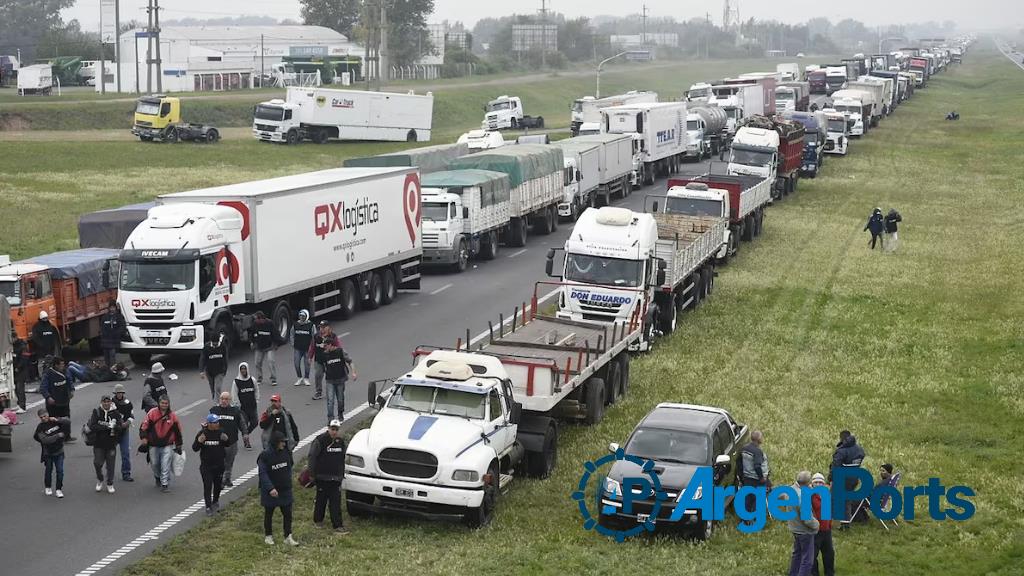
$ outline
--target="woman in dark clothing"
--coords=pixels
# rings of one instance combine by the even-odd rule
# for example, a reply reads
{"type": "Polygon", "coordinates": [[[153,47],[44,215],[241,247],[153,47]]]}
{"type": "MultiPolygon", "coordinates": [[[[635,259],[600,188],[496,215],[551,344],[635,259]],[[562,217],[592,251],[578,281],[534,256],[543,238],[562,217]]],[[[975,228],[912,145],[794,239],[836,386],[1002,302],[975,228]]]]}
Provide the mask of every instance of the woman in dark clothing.
{"type": "Polygon", "coordinates": [[[258,466],[261,503],[265,509],[264,520],[265,544],[274,545],[272,524],[274,510],[280,507],[283,517],[283,529],[286,543],[292,546],[298,546],[292,535],[292,508],[293,502],[292,479],[292,453],[288,450],[284,435],[276,432],[271,437],[268,447],[258,458],[258,466]]]}
{"type": "Polygon", "coordinates": [[[870,246],[872,250],[876,248],[876,244],[881,237],[884,231],[884,220],[881,208],[876,207],[873,212],[864,228],[864,231],[870,231],[871,235],[870,246]]]}

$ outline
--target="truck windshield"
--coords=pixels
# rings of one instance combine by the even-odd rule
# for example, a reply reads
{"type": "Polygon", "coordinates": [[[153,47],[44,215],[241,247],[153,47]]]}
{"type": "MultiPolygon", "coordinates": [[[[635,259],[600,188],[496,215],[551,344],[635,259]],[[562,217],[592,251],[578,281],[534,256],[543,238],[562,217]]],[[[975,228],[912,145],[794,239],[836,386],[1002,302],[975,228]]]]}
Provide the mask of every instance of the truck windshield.
{"type": "Polygon", "coordinates": [[[861,114],[861,108],[856,106],[836,106],[836,110],[840,112],[844,112],[852,114],[861,114]]]}
{"type": "Polygon", "coordinates": [[[506,101],[501,102],[492,102],[488,104],[488,112],[493,111],[506,110],[510,108],[510,102],[506,101]]]}
{"type": "Polygon", "coordinates": [[[844,132],[845,130],[846,123],[845,119],[828,119],[828,131],[833,132],[844,132]]]}
{"type": "Polygon", "coordinates": [[[279,107],[260,105],[256,107],[254,114],[254,118],[258,120],[281,121],[283,120],[284,113],[284,109],[279,107]]]}
{"type": "Polygon", "coordinates": [[[733,119],[739,119],[739,108],[730,107],[728,108],[724,108],[728,118],[733,119]]]}
{"type": "Polygon", "coordinates": [[[687,97],[691,99],[698,98],[708,98],[710,95],[710,88],[698,88],[696,89],[692,89],[687,92],[687,97]]]}
{"type": "Polygon", "coordinates": [[[120,289],[125,291],[148,292],[183,291],[192,289],[195,282],[195,274],[196,265],[194,261],[186,262],[169,262],[147,261],[143,262],[127,261],[121,263],[121,274],[120,289]]]}
{"type": "Polygon", "coordinates": [[[140,114],[149,115],[159,115],[160,106],[159,102],[143,100],[138,100],[137,105],[136,112],[140,114]]]}
{"type": "Polygon", "coordinates": [[[687,130],[690,131],[696,131],[700,129],[700,126],[699,121],[695,120],[688,120],[687,123],[687,130]]]}
{"type": "Polygon", "coordinates": [[[427,386],[420,386],[407,384],[399,387],[390,399],[388,407],[424,413],[449,415],[473,419],[484,419],[487,395],[427,386]]]}
{"type": "Polygon", "coordinates": [[[17,306],[21,304],[20,287],[18,280],[14,279],[15,280],[0,280],[0,296],[5,297],[10,305],[17,306]]]}
{"type": "Polygon", "coordinates": [[[665,213],[698,216],[713,216],[718,217],[722,216],[722,209],[721,202],[714,200],[679,197],[669,196],[666,200],[665,209],[665,213]]]}
{"type": "Polygon", "coordinates": [[[794,92],[790,91],[777,91],[775,97],[776,101],[792,101],[796,98],[794,92]]]}
{"type": "Polygon", "coordinates": [[[697,465],[704,465],[708,463],[708,440],[706,436],[699,433],[658,428],[645,428],[638,428],[633,434],[624,450],[626,454],[652,460],[658,461],[697,465]]]}
{"type": "Polygon", "coordinates": [[[772,153],[765,151],[761,151],[738,147],[739,146],[733,145],[730,162],[737,164],[741,164],[749,166],[764,166],[769,164],[772,159],[772,153]]]}
{"type": "Polygon", "coordinates": [[[577,100],[573,102],[572,111],[575,112],[582,112],[583,108],[583,101],[581,100],[577,100]]]}
{"type": "Polygon", "coordinates": [[[448,221],[451,203],[438,203],[434,202],[430,203],[424,202],[422,205],[422,219],[432,221],[443,222],[448,221]]]}
{"type": "Polygon", "coordinates": [[[566,255],[566,273],[565,280],[588,284],[612,286],[637,287],[642,285],[642,278],[643,262],[636,260],[627,260],[572,253],[566,255]]]}

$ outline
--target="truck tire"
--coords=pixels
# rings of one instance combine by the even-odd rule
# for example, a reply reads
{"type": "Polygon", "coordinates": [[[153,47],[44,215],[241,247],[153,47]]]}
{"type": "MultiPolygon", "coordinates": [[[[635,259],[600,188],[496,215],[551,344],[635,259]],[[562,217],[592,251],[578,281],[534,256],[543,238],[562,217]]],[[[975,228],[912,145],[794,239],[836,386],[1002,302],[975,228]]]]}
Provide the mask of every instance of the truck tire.
{"type": "Polygon", "coordinates": [[[285,141],[285,145],[294,145],[298,143],[299,139],[298,132],[295,130],[291,130],[286,134],[285,141]]]}
{"type": "Polygon", "coordinates": [[[513,131],[519,127],[519,123],[517,119],[515,118],[511,118],[510,123],[510,127],[513,131]]]}
{"type": "Polygon", "coordinates": [[[753,228],[754,226],[753,235],[755,238],[761,235],[761,230],[763,219],[763,211],[759,209],[755,211],[753,219],[753,228]]]}
{"type": "Polygon", "coordinates": [[[312,141],[317,144],[324,144],[329,140],[329,135],[326,129],[316,129],[312,134],[312,141]]]}
{"type": "Polygon", "coordinates": [[[373,271],[370,276],[367,292],[367,299],[362,302],[365,309],[372,310],[378,309],[383,303],[383,282],[379,272],[373,271]]]}
{"type": "Polygon", "coordinates": [[[534,232],[541,235],[549,235],[552,231],[552,218],[550,209],[549,207],[544,209],[534,221],[534,232]]]}
{"type": "Polygon", "coordinates": [[[679,295],[673,293],[671,302],[659,309],[659,330],[665,335],[671,335],[675,330],[677,325],[678,313],[678,303],[680,299],[679,295]]]}
{"type": "Polygon", "coordinates": [[[527,237],[527,222],[525,218],[514,218],[509,222],[508,239],[508,245],[512,247],[522,247],[526,245],[527,237]]]}
{"type": "Polygon", "coordinates": [[[620,389],[620,397],[625,398],[628,392],[630,381],[630,370],[631,357],[628,351],[622,351],[616,358],[620,365],[621,380],[620,389]]]}
{"type": "Polygon", "coordinates": [[[220,136],[218,130],[211,128],[206,135],[206,143],[215,143],[220,140],[220,136]]]}
{"type": "Polygon", "coordinates": [[[751,241],[754,236],[754,227],[755,229],[754,219],[752,214],[748,214],[744,219],[743,225],[743,229],[741,237],[742,241],[751,241]]]}
{"type": "Polygon", "coordinates": [[[645,163],[643,167],[643,179],[642,181],[644,185],[653,185],[655,180],[655,172],[654,167],[650,164],[645,163]]]}
{"type": "Polygon", "coordinates": [[[175,143],[179,140],[177,129],[172,126],[167,128],[164,138],[165,141],[169,143],[175,143]]]}
{"type": "Polygon", "coordinates": [[[613,359],[607,366],[605,371],[606,405],[613,405],[617,403],[620,397],[621,385],[621,365],[613,359]]]}
{"type": "Polygon", "coordinates": [[[706,274],[706,280],[707,288],[705,292],[705,297],[710,297],[714,290],[715,282],[715,275],[714,268],[710,265],[705,267],[703,274],[706,274]]]}
{"type": "Polygon", "coordinates": [[[595,425],[601,422],[603,418],[606,395],[606,386],[604,380],[598,377],[591,377],[586,381],[585,386],[586,415],[584,421],[586,425],[595,425]]]}
{"type": "Polygon", "coordinates": [[[714,280],[713,272],[708,269],[705,269],[700,272],[701,280],[700,290],[701,288],[702,299],[707,299],[712,292],[714,280]]]}
{"type": "Polygon", "coordinates": [[[495,511],[500,491],[499,487],[500,479],[500,475],[496,466],[492,463],[488,471],[491,481],[485,484],[483,491],[483,496],[480,507],[474,508],[468,508],[463,516],[463,522],[467,527],[475,529],[485,526],[491,522],[495,511]]]}
{"type": "Polygon", "coordinates": [[[525,466],[527,475],[534,478],[541,479],[545,479],[549,477],[557,465],[558,455],[557,449],[558,443],[558,432],[557,425],[552,419],[545,430],[541,451],[528,451],[525,456],[525,466]]]}
{"type": "Polygon", "coordinates": [[[139,136],[141,142],[151,142],[153,141],[153,137],[149,136],[139,136]]]}
{"type": "Polygon", "coordinates": [[[488,232],[481,243],[481,257],[485,260],[493,260],[497,257],[499,250],[499,243],[497,232],[492,230],[493,231],[488,232]]]}
{"type": "Polygon", "coordinates": [[[351,517],[369,517],[371,513],[357,506],[358,503],[373,505],[374,498],[372,495],[348,491],[345,491],[347,513],[351,517]]]}
{"type": "Polygon", "coordinates": [[[559,223],[559,218],[557,210],[557,206],[552,205],[549,209],[550,213],[550,230],[552,234],[557,231],[559,223]]]}
{"type": "Polygon", "coordinates": [[[281,300],[276,304],[272,313],[271,318],[276,331],[276,336],[279,342],[287,342],[291,334],[291,330],[293,317],[291,308],[287,301],[281,300]]]}
{"type": "Polygon", "coordinates": [[[545,127],[544,124],[544,119],[542,116],[538,116],[536,120],[536,128],[542,129],[545,127]]]}
{"type": "Polygon", "coordinates": [[[152,357],[151,353],[147,352],[130,352],[129,356],[131,360],[136,366],[136,367],[147,371],[150,367],[149,364],[152,357]]]}
{"type": "Polygon", "coordinates": [[[465,238],[459,240],[458,246],[457,261],[451,266],[456,273],[462,273],[468,268],[469,256],[469,250],[467,242],[465,238]]]}
{"type": "Polygon", "coordinates": [[[381,304],[388,305],[394,301],[397,296],[397,285],[394,270],[390,268],[385,268],[382,274],[382,293],[381,304]]]}
{"type": "Polygon", "coordinates": [[[356,287],[351,279],[347,278],[340,282],[339,287],[340,294],[339,295],[340,312],[343,319],[350,319],[356,312],[358,301],[356,287]]]}

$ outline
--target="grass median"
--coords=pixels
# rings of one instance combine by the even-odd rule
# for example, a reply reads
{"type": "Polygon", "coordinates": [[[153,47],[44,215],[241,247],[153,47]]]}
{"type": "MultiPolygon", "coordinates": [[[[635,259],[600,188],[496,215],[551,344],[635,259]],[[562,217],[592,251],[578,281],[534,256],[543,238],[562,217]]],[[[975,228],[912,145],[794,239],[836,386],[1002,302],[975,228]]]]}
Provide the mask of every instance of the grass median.
{"type": "Polygon", "coordinates": [[[733,515],[708,544],[697,545],[675,536],[644,537],[619,544],[583,530],[571,493],[586,461],[602,456],[608,441],[623,441],[637,421],[661,400],[724,406],[742,421],[763,430],[776,484],[791,483],[797,470],[825,471],[839,430],[849,427],[865,447],[869,471],[888,461],[904,473],[903,485],[920,485],[937,476],[948,486],[964,484],[976,490],[977,515],[962,523],[927,520],[925,502],[919,499],[917,519],[887,533],[876,521],[836,535],[838,570],[844,574],[1017,574],[1024,559],[1021,478],[1024,474],[1016,437],[1024,410],[1021,275],[1024,253],[1018,246],[1024,148],[1020,95],[1024,90],[1024,74],[989,48],[978,46],[960,66],[941,75],[865,138],[854,142],[849,157],[829,157],[821,177],[801,182],[799,192],[770,209],[765,234],[721,271],[713,298],[684,319],[679,332],[633,364],[631,394],[594,427],[565,426],[557,471],[549,480],[517,480],[501,499],[494,524],[475,532],[455,525],[382,518],[352,521],[353,534],[342,539],[311,526],[312,493],[297,490],[296,549],[262,544],[259,503],[251,495],[222,516],[176,538],[125,572],[134,575],[248,574],[272,565],[276,574],[374,573],[378,575],[483,573],[546,574],[699,573],[730,576],[784,573],[791,540],[784,523],[772,522],[762,534],[740,535],[733,515]],[[902,245],[894,255],[868,250],[864,222],[873,207],[896,208],[903,214],[902,245]],[[962,114],[958,123],[942,120],[951,108],[962,114]]]}

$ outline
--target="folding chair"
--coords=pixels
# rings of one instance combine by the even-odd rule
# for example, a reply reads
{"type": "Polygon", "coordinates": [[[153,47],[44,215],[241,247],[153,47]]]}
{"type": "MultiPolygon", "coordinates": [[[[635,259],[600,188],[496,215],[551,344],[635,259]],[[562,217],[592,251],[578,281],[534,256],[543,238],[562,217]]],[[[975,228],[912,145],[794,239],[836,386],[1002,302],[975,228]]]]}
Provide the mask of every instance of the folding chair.
{"type": "MultiPolygon", "coordinates": [[[[870,506],[870,498],[863,498],[860,502],[854,512],[849,519],[841,521],[841,525],[849,525],[861,510],[865,506],[870,506]]],[[[893,488],[897,488],[901,477],[901,472],[895,472],[889,479],[886,485],[893,488]]],[[[889,504],[890,498],[888,494],[883,494],[880,499],[879,503],[880,509],[885,510],[889,504]]],[[[889,528],[885,521],[879,518],[879,521],[888,532],[889,528]]],[[[899,525],[895,518],[891,520],[894,526],[898,527],[899,525]]]]}

